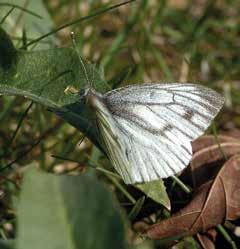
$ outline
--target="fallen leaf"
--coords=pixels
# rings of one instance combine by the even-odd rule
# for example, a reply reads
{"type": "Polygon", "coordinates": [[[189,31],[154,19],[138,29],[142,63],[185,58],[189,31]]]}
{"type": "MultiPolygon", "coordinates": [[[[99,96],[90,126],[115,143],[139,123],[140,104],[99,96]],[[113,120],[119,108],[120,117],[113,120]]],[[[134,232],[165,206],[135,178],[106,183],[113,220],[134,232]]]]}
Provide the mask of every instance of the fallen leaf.
{"type": "Polygon", "coordinates": [[[220,160],[225,159],[225,155],[227,158],[239,152],[240,152],[240,142],[230,142],[226,143],[221,143],[219,147],[219,145],[213,145],[203,149],[195,153],[192,158],[191,164],[191,168],[196,169],[201,166],[204,165],[220,160]]]}
{"type": "MultiPolygon", "coordinates": [[[[214,242],[210,236],[209,235],[209,231],[208,233],[202,234],[197,234],[197,237],[199,242],[203,248],[204,249],[214,249],[216,248],[214,242]]],[[[216,230],[214,229],[209,230],[213,232],[216,234],[216,230]]]]}
{"type": "Polygon", "coordinates": [[[222,132],[223,135],[229,136],[234,138],[235,139],[240,139],[240,129],[238,129],[234,128],[236,129],[232,129],[228,131],[222,132]]]}
{"type": "Polygon", "coordinates": [[[232,142],[228,143],[224,143],[220,144],[221,148],[220,150],[219,145],[213,145],[204,149],[200,150],[199,152],[195,153],[193,157],[190,165],[192,181],[194,188],[196,188],[210,180],[214,179],[214,178],[217,174],[219,170],[221,165],[215,163],[213,162],[219,161],[234,155],[240,152],[240,143],[232,142]]]}
{"type": "Polygon", "coordinates": [[[236,138],[232,136],[228,135],[218,135],[216,140],[216,137],[212,135],[204,135],[206,136],[201,136],[201,137],[194,141],[193,141],[192,145],[193,153],[197,152],[202,149],[203,149],[212,145],[215,145],[219,143],[221,144],[222,143],[234,142],[238,142],[240,141],[236,138]]]}
{"type": "Polygon", "coordinates": [[[180,235],[184,236],[188,235],[192,235],[198,232],[204,232],[211,228],[212,228],[226,220],[234,220],[240,217],[240,159],[240,155],[235,155],[226,162],[221,169],[214,180],[207,183],[200,187],[196,193],[192,201],[185,207],[170,218],[153,225],[145,230],[144,235],[151,239],[160,239],[180,235]]]}

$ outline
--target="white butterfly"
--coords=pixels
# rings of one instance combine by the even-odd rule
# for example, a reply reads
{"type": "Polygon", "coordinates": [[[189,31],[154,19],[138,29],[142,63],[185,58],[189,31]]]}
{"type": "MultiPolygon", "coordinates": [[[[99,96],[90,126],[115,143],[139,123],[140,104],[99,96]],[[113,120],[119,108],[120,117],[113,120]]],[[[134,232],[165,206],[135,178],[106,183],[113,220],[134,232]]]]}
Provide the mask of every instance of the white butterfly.
{"type": "MultiPolygon", "coordinates": [[[[97,92],[91,88],[85,89],[80,95],[92,109],[96,116],[97,123],[102,142],[107,154],[115,169],[122,177],[125,183],[131,184],[150,181],[171,176],[183,170],[190,162],[192,155],[191,141],[202,135],[213,119],[222,107],[225,99],[215,91],[199,85],[174,83],[170,84],[149,83],[151,84],[132,85],[116,89],[103,94],[97,92]]],[[[76,49],[89,87],[90,83],[87,72],[78,50],[76,49]]],[[[76,46],[73,32],[71,33],[75,48],[76,46]]]]}
{"type": "Polygon", "coordinates": [[[173,83],[168,84],[150,83],[151,84],[133,85],[120,88],[101,94],[90,88],[85,90],[84,95],[87,103],[96,114],[97,123],[102,140],[108,156],[116,170],[122,177],[125,183],[131,184],[150,181],[171,176],[183,170],[190,162],[192,155],[191,141],[202,135],[213,119],[222,107],[224,102],[224,98],[214,91],[201,85],[173,83]]]}

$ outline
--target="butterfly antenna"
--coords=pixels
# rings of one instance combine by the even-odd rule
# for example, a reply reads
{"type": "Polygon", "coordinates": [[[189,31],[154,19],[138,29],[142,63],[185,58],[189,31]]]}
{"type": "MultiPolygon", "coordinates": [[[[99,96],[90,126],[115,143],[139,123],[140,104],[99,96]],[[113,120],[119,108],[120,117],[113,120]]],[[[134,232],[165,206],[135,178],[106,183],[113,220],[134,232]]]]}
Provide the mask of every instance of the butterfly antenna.
{"type": "Polygon", "coordinates": [[[86,79],[88,86],[91,87],[91,85],[88,75],[87,71],[85,67],[79,51],[76,43],[75,34],[74,32],[71,32],[72,43],[75,50],[77,54],[82,68],[84,72],[84,75],[86,79]]]}

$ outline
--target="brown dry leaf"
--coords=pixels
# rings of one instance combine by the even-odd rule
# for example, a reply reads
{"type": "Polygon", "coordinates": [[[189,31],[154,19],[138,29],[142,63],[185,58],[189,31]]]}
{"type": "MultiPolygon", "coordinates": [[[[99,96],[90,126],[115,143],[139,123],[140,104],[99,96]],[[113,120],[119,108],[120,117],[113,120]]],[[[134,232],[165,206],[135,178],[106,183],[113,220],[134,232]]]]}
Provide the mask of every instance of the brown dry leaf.
{"type": "Polygon", "coordinates": [[[225,155],[227,158],[229,157],[240,152],[240,142],[231,142],[229,143],[221,143],[220,146],[222,148],[219,148],[219,145],[213,145],[201,150],[197,152],[193,155],[191,163],[191,167],[195,169],[203,165],[218,161],[224,159],[225,155]]]}
{"type": "Polygon", "coordinates": [[[212,136],[205,136],[196,141],[197,145],[198,144],[197,148],[204,145],[204,147],[195,153],[192,158],[190,166],[186,172],[191,171],[191,175],[192,181],[194,188],[198,187],[204,183],[214,178],[219,171],[220,165],[212,164],[217,161],[224,160],[240,152],[240,141],[231,137],[223,136],[219,136],[219,144],[215,144],[215,138],[212,136]]]}
{"type": "Polygon", "coordinates": [[[214,249],[216,248],[212,240],[205,235],[200,235],[200,234],[197,236],[199,241],[201,245],[204,249],[214,249]]]}
{"type": "Polygon", "coordinates": [[[160,239],[180,235],[192,235],[198,232],[204,232],[211,228],[212,228],[226,220],[233,220],[240,217],[240,155],[235,155],[228,160],[223,166],[217,175],[214,181],[209,182],[200,187],[196,193],[192,201],[184,208],[171,217],[147,228],[144,235],[152,239],[160,239]]]}
{"type": "Polygon", "coordinates": [[[237,128],[233,129],[232,129],[228,131],[222,132],[220,132],[224,135],[229,136],[235,139],[238,139],[239,141],[240,137],[240,129],[235,129],[237,128]]]}
{"type": "Polygon", "coordinates": [[[193,141],[192,145],[193,153],[195,153],[202,149],[203,149],[212,145],[216,145],[219,143],[224,143],[239,142],[239,139],[238,139],[233,136],[231,136],[227,134],[225,135],[218,135],[216,140],[216,137],[212,135],[206,135],[202,136],[196,140],[194,141],[193,141]]]}
{"type": "Polygon", "coordinates": [[[204,249],[214,249],[216,248],[214,242],[216,238],[217,234],[217,231],[215,229],[211,229],[204,234],[197,234],[197,236],[198,240],[203,248],[204,249]]]}

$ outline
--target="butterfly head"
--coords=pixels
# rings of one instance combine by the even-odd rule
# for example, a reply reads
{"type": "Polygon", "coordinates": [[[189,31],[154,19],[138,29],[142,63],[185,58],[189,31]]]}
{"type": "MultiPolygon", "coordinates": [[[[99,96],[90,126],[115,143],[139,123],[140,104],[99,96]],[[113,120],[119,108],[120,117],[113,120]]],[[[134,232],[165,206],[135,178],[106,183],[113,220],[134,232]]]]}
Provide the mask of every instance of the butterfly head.
{"type": "Polygon", "coordinates": [[[85,89],[86,88],[82,88],[81,90],[80,88],[79,94],[78,92],[80,99],[82,99],[86,98],[87,94],[88,94],[89,88],[85,89]]]}
{"type": "Polygon", "coordinates": [[[79,95],[80,99],[84,99],[85,103],[90,106],[90,107],[94,109],[98,109],[100,102],[102,102],[102,98],[103,98],[102,94],[97,92],[92,88],[84,88],[86,89],[82,89],[79,91],[79,95]]]}

